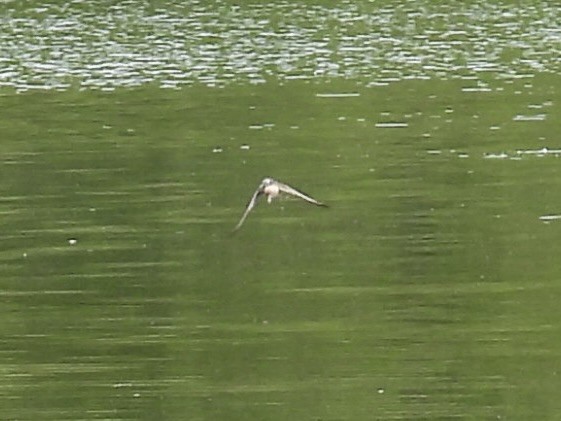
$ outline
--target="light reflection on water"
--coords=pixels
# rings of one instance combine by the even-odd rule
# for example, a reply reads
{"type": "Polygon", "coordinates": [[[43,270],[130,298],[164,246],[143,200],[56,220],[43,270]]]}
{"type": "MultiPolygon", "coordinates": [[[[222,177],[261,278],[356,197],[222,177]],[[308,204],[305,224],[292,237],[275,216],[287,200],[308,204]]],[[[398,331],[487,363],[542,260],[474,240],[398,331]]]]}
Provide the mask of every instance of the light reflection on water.
{"type": "Polygon", "coordinates": [[[173,88],[186,84],[200,83],[219,87],[234,81],[260,83],[270,78],[291,79],[334,77],[362,80],[367,84],[377,85],[405,79],[448,78],[484,78],[487,72],[509,78],[536,72],[554,72],[558,70],[559,8],[545,3],[525,7],[497,2],[470,2],[464,5],[425,1],[411,7],[400,2],[380,7],[375,4],[347,2],[334,6],[289,2],[237,5],[224,1],[204,2],[176,2],[161,8],[132,1],[109,5],[102,2],[86,3],[75,1],[61,6],[54,4],[26,8],[12,1],[1,4],[0,35],[0,84],[18,89],[63,89],[77,85],[83,88],[110,89],[121,86],[135,86],[155,82],[164,87],[173,88]]]}

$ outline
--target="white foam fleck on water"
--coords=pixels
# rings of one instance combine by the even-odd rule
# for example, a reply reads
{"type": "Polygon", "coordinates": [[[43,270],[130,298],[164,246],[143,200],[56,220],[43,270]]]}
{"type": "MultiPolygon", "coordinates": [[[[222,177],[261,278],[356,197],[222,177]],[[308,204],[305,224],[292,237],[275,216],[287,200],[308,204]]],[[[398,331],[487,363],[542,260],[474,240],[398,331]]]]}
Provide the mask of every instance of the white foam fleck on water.
{"type": "Polygon", "coordinates": [[[383,122],[381,123],[377,123],[376,122],[375,127],[380,128],[406,128],[408,127],[408,123],[402,122],[383,122]]]}
{"type": "Polygon", "coordinates": [[[546,114],[537,114],[535,115],[517,115],[513,117],[513,121],[542,121],[546,120],[546,114]]]}
{"type": "Polygon", "coordinates": [[[505,159],[509,157],[509,155],[503,152],[499,153],[489,153],[484,155],[484,158],[487,159],[505,159]]]}
{"type": "Polygon", "coordinates": [[[361,95],[358,93],[354,93],[350,92],[352,93],[318,93],[317,92],[316,97],[325,98],[347,98],[358,97],[361,95]]]}
{"type": "Polygon", "coordinates": [[[546,147],[542,147],[544,148],[539,149],[517,150],[517,154],[522,155],[536,155],[541,156],[551,154],[556,155],[561,154],[561,149],[550,149],[546,147]]]}
{"type": "Polygon", "coordinates": [[[540,220],[545,222],[557,220],[561,219],[561,215],[557,214],[552,214],[550,215],[543,215],[539,217],[540,220]]]}

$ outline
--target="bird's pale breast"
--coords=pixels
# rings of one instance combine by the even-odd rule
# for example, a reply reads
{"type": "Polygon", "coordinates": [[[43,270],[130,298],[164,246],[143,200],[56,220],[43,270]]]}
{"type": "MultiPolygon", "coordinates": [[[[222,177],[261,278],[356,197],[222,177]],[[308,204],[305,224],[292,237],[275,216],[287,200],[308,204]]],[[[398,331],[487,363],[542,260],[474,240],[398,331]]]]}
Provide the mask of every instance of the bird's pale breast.
{"type": "Polygon", "coordinates": [[[263,191],[264,191],[265,194],[269,196],[274,197],[278,195],[280,191],[279,187],[275,184],[273,184],[265,187],[263,191]]]}

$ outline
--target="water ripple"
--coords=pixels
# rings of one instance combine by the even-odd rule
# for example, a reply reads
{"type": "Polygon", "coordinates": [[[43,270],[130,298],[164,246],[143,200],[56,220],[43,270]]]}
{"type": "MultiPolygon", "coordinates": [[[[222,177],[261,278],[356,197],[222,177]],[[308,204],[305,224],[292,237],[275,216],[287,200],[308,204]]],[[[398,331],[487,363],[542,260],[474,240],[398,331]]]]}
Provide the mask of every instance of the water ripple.
{"type": "Polygon", "coordinates": [[[520,7],[508,4],[470,3],[461,6],[424,1],[414,7],[398,3],[383,7],[346,1],[332,7],[286,2],[237,6],[218,0],[211,2],[193,1],[169,3],[165,9],[132,1],[121,2],[109,7],[104,2],[86,3],[75,1],[61,5],[49,4],[27,9],[11,1],[0,4],[0,85],[22,90],[35,89],[65,89],[76,85],[84,89],[108,89],[154,83],[167,88],[177,88],[185,84],[201,83],[211,86],[221,86],[233,82],[261,83],[272,77],[286,80],[337,77],[360,79],[369,84],[384,84],[394,80],[434,78],[459,78],[491,72],[510,77],[538,72],[558,72],[559,42],[561,35],[558,25],[560,9],[552,5],[520,7]]]}

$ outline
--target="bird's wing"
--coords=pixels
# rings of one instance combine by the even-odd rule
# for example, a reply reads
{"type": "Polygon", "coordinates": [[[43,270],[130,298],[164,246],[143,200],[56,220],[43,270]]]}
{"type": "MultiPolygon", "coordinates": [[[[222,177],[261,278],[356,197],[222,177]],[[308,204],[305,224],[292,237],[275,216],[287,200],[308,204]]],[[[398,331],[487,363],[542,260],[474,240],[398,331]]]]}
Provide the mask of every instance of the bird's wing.
{"type": "Polygon", "coordinates": [[[234,231],[237,231],[243,224],[248,215],[255,206],[259,197],[263,194],[262,189],[259,187],[254,193],[247,206],[240,220],[234,229],[234,231]]]}
{"type": "Polygon", "coordinates": [[[306,194],[287,185],[279,182],[277,182],[280,191],[285,193],[302,199],[308,202],[316,205],[319,206],[327,207],[327,205],[323,203],[317,201],[311,197],[306,194]]]}

